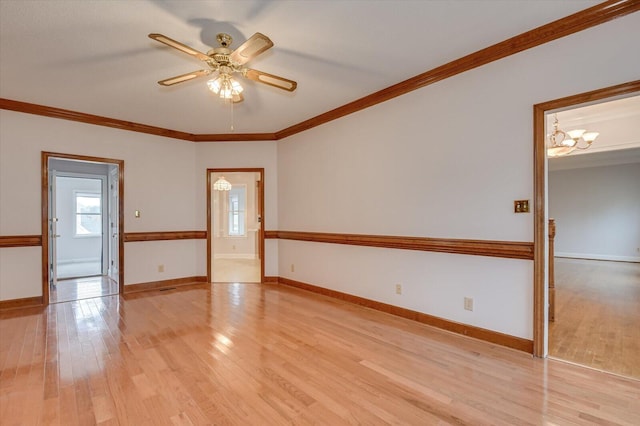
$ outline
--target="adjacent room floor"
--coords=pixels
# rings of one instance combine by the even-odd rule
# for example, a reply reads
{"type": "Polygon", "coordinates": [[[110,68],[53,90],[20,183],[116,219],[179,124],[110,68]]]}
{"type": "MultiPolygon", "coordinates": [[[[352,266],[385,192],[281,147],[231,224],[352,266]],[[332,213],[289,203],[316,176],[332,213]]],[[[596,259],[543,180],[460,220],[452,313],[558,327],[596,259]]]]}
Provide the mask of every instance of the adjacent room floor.
{"type": "Polygon", "coordinates": [[[61,263],[57,263],[57,269],[56,273],[59,279],[63,279],[81,277],[101,275],[102,271],[102,265],[100,261],[87,261],[83,262],[61,263]]]}
{"type": "Polygon", "coordinates": [[[555,265],[556,307],[556,320],[549,325],[549,352],[552,357],[619,374],[640,379],[640,263],[600,261],[560,258],[556,258],[555,265]]]}
{"type": "Polygon", "coordinates": [[[217,258],[213,260],[213,267],[212,282],[224,282],[231,283],[235,282],[254,283],[258,283],[261,281],[260,272],[260,259],[235,259],[217,258]]]}
{"type": "Polygon", "coordinates": [[[107,276],[96,276],[90,277],[58,280],[56,286],[50,286],[49,291],[50,303],[56,303],[104,296],[118,294],[119,289],[117,283],[107,276]]]}

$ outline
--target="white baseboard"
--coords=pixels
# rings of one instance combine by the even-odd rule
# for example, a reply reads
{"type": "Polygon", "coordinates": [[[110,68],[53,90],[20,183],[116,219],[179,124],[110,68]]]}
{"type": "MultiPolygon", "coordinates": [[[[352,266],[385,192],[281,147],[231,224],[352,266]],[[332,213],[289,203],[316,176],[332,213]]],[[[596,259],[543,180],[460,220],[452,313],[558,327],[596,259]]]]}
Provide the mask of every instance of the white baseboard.
{"type": "Polygon", "coordinates": [[[221,253],[222,254],[214,254],[214,259],[255,259],[258,257],[254,254],[249,253],[243,254],[233,253],[229,254],[225,254],[221,253]]]}
{"type": "Polygon", "coordinates": [[[630,256],[603,255],[601,254],[575,253],[559,252],[554,252],[555,257],[570,258],[580,259],[597,260],[613,261],[632,262],[640,262],[640,257],[630,256]]]}

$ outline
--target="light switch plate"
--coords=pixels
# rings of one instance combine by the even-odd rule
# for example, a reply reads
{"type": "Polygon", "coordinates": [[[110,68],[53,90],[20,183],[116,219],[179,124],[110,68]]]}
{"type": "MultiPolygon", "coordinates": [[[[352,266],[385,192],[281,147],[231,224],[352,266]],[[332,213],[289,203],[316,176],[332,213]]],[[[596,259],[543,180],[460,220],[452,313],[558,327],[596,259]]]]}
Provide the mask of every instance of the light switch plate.
{"type": "Polygon", "coordinates": [[[529,200],[515,200],[514,203],[514,213],[527,213],[530,211],[529,208],[529,200]]]}

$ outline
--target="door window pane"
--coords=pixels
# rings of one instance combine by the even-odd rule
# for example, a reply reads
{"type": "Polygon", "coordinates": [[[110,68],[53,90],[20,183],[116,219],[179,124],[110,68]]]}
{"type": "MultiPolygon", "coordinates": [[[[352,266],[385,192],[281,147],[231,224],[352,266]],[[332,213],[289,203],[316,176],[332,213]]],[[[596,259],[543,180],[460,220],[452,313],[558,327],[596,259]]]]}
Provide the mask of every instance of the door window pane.
{"type": "Polygon", "coordinates": [[[75,193],[75,211],[76,215],[75,228],[75,236],[102,236],[102,219],[101,198],[100,194],[75,193]]]}

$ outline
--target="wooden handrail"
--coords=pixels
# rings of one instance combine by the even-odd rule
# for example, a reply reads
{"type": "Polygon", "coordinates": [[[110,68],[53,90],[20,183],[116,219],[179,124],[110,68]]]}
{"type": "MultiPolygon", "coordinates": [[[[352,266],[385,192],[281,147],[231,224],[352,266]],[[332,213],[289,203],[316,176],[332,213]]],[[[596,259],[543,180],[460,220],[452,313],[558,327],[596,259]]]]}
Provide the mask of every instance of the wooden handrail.
{"type": "Polygon", "coordinates": [[[554,260],[554,241],[556,233],[556,225],[554,219],[549,219],[548,231],[549,245],[549,258],[548,267],[549,275],[548,279],[549,295],[549,321],[555,321],[555,283],[554,260]]]}

